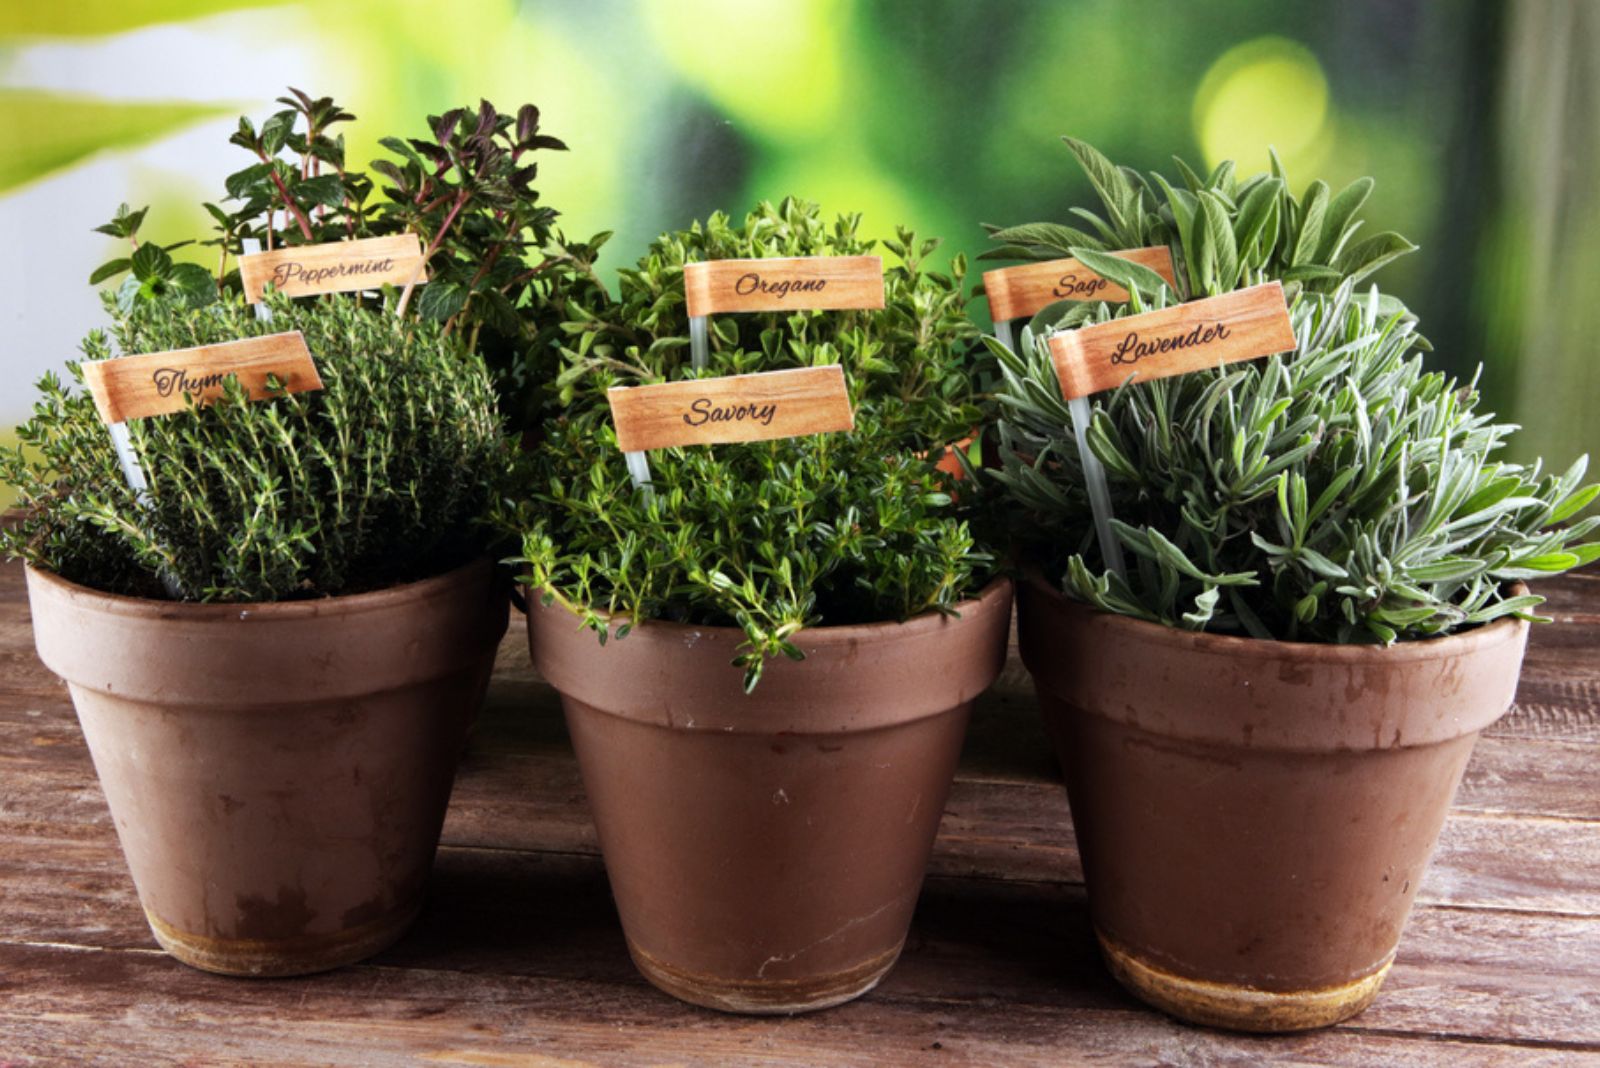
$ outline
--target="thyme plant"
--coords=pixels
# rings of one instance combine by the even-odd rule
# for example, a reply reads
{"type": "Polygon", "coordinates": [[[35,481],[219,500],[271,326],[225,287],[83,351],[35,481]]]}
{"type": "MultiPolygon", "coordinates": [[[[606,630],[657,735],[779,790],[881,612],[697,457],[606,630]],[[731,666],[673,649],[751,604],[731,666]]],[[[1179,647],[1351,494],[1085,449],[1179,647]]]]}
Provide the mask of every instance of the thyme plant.
{"type": "MultiPolygon", "coordinates": [[[[1318,183],[1302,201],[1285,200],[1279,169],[1236,186],[1226,165],[1202,186],[1185,167],[1189,195],[1156,178],[1168,199],[1164,214],[1150,207],[1147,184],[1087,163],[1109,211],[1099,245],[1073,245],[1068,252],[1130,291],[1129,304],[1055,305],[1023,329],[1017,353],[990,342],[1000,366],[1000,485],[1020,554],[1072,595],[1102,609],[1176,627],[1299,641],[1384,643],[1440,635],[1507,614],[1527,615],[1543,598],[1513,591],[1515,582],[1576,567],[1600,557],[1600,543],[1584,543],[1600,518],[1573,520],[1600,492],[1582,485],[1586,457],[1558,476],[1495,457],[1513,428],[1478,410],[1476,389],[1424,369],[1414,318],[1379,291],[1357,297],[1356,282],[1411,246],[1391,234],[1351,247],[1352,217],[1371,184],[1363,179],[1330,201],[1318,183]],[[1045,345],[1048,334],[1274,278],[1285,280],[1297,344],[1296,352],[1157,381],[1128,383],[1095,399],[1087,444],[1107,470],[1116,537],[1133,561],[1126,579],[1107,570],[1098,549],[1070,418],[1045,345]],[[1101,249],[1134,237],[1173,240],[1178,293],[1153,272],[1104,255],[1101,249]]],[[[1038,255],[1064,253],[1030,230],[1038,255]]]]}
{"type": "Polygon", "coordinates": [[[682,267],[709,259],[870,253],[875,245],[858,236],[858,215],[825,222],[815,206],[791,199],[760,206],[740,223],[720,215],[657,239],[633,268],[621,270],[618,299],[569,301],[561,385],[567,414],[549,421],[535,459],[537,488],[524,512],[523,580],[572,607],[604,640],[609,617],[620,617],[619,637],[641,620],[667,620],[741,627],[748,639],[737,661],[751,689],[772,655],[802,656],[791,640],[802,627],[905,619],[929,610],[948,611],[987,581],[993,560],[972,523],[971,493],[957,497],[952,476],[936,468],[946,446],[967,436],[984,418],[968,361],[977,336],[964,313],[965,261],[957,256],[947,273],[925,266],[938,244],[902,230],[882,247],[898,262],[886,270],[884,310],[718,315],[710,320],[710,366],[698,372],[690,365],[682,267]],[[609,387],[838,363],[843,366],[855,412],[855,431],[765,442],[665,449],[649,453],[653,494],[632,487],[604,399],[609,387]]]}
{"type": "MultiPolygon", "coordinates": [[[[252,402],[230,377],[225,396],[207,407],[126,424],[149,486],[140,496],[127,485],[110,437],[88,394],[46,374],[32,419],[18,429],[19,446],[0,449],[0,477],[18,488],[25,512],[20,522],[0,530],[0,550],[88,587],[118,593],[164,598],[169,581],[185,600],[256,602],[357,592],[440,573],[487,549],[487,529],[479,520],[502,491],[509,457],[483,363],[437,323],[404,322],[343,295],[300,304],[273,294],[271,323],[262,322],[236,297],[193,308],[178,294],[120,309],[107,293],[113,328],[90,333],[83,346],[84,360],[216,343],[293,329],[302,331],[325,388],[252,402]]],[[[71,377],[82,386],[81,364],[72,364],[71,377]]]]}

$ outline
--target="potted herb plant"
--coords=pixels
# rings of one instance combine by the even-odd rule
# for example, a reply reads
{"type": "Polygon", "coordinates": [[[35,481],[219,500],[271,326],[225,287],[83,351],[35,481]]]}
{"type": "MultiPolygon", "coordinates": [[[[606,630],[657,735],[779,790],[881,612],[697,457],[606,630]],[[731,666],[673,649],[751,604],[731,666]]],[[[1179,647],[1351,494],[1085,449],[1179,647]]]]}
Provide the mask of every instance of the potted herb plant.
{"type": "MultiPolygon", "coordinates": [[[[172,247],[139,240],[144,212],[123,210],[103,230],[130,241],[130,254],[103,266],[93,281],[129,275],[105,300],[113,328],[90,333],[73,375],[116,354],[163,352],[299,330],[321,378],[320,390],[251,397],[234,377],[213,404],[121,424],[145,485],[137,490],[91,397],[48,375],[18,448],[0,452],[0,475],[19,489],[23,515],[0,533],[3,550],[24,560],[40,658],[68,683],[144,908],[158,943],[187,964],[229,974],[286,976],[358,961],[396,940],[419,911],[466,728],[481,701],[507,617],[507,583],[497,576],[488,513],[504,493],[510,456],[479,334],[500,324],[495,293],[468,287],[451,314],[404,312],[410,289],[294,300],[268,293],[264,318],[245,305],[232,261],[247,240],[317,242],[389,225],[390,213],[365,206],[373,183],[343,166],[343,143],[326,130],[348,116],[328,102],[296,94],[292,109],[235,136],[261,160],[228,182],[240,210],[210,209],[218,224],[216,271],[174,261],[172,247]],[[483,321],[464,317],[476,300],[487,311],[483,321]]],[[[427,151],[399,141],[394,151],[438,159],[425,180],[400,167],[388,195],[396,216],[421,229],[436,281],[452,284],[452,226],[466,220],[476,241],[534,197],[514,157],[540,144],[536,113],[511,120],[488,107],[439,118],[427,151]]],[[[523,237],[499,232],[508,258],[521,257],[523,237]]]]}
{"type": "Polygon", "coordinates": [[[964,261],[939,274],[924,266],[937,244],[903,232],[883,247],[901,262],[886,272],[884,309],[723,315],[710,320],[709,367],[697,372],[689,359],[683,265],[704,260],[865,254],[854,215],[826,224],[814,206],[790,200],[761,206],[738,224],[721,215],[656,240],[635,267],[622,271],[619,299],[569,303],[565,415],[548,423],[522,561],[533,591],[528,630],[535,666],[561,693],[629,948],[643,975],[662,989],[692,1003],[733,1011],[786,1014],[837,1004],[869,990],[897,959],[906,934],[974,698],[995,679],[1003,660],[1012,594],[938,460],[982,418],[968,362],[975,335],[964,314],[964,261]],[[608,387],[831,364],[842,364],[856,416],[853,432],[651,452],[651,494],[631,485],[604,398],[608,387]]]}
{"type": "MultiPolygon", "coordinates": [[[[1355,294],[1354,280],[1404,242],[1349,243],[1365,180],[1331,200],[1319,182],[1299,201],[1289,197],[1280,171],[1237,183],[1230,168],[1164,191],[1161,210],[1144,182],[1092,157],[1088,166],[1111,217],[1146,217],[1149,237],[1172,242],[1180,290],[1082,245],[1068,250],[1131,292],[1131,306],[1052,307],[1033,320],[1015,354],[1000,346],[1002,484],[1028,577],[1019,596],[1019,641],[1062,761],[1097,934],[1112,973],[1142,999],[1195,1023],[1276,1032],[1331,1024],[1359,1012],[1377,995],[1476,735],[1510,707],[1536,597],[1520,583],[1596,559],[1600,544],[1582,544],[1600,519],[1572,520],[1598,492],[1581,486],[1584,461],[1558,476],[1496,458],[1512,429],[1479,410],[1475,389],[1424,368],[1414,321],[1390,298],[1355,294]],[[1115,538],[1131,560],[1125,576],[1113,573],[1095,543],[1082,466],[1044,341],[1049,333],[1275,277],[1288,281],[1294,352],[1142,384],[1137,378],[1098,398],[1086,442],[1107,473],[1115,538]]],[[[1082,212],[1109,242],[1114,224],[1082,212]]]]}
{"type": "Polygon", "coordinates": [[[160,944],[184,963],[235,975],[284,975],[320,970],[366,957],[398,938],[420,908],[466,725],[483,694],[507,614],[479,522],[507,462],[488,373],[434,325],[407,323],[337,296],[302,306],[274,297],[269,325],[232,300],[194,309],[169,301],[145,302],[115,316],[112,338],[95,331],[84,344],[87,362],[124,352],[162,351],[298,328],[315,360],[325,388],[252,403],[236,385],[213,406],[127,424],[149,491],[131,490],[92,398],[46,376],[33,419],[19,429],[20,448],[0,454],[0,473],[19,490],[26,513],[1,534],[6,551],[25,560],[38,655],[67,681],[147,917],[160,944]]]}

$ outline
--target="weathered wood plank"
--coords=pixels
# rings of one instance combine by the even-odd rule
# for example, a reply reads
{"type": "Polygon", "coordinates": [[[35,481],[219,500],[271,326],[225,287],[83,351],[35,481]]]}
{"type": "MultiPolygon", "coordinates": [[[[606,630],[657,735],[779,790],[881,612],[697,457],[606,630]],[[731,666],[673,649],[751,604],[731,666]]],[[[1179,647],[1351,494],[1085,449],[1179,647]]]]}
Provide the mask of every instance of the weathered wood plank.
{"type": "MultiPolygon", "coordinates": [[[[1504,1065],[1512,1052],[1505,1046],[1347,1031],[1268,1039],[1223,1035],[1182,1026],[1130,1006],[1072,1011],[979,998],[976,1002],[874,996],[829,1012],[788,1019],[745,1018],[698,1011],[632,985],[536,977],[482,977],[369,965],[320,977],[252,983],[206,977],[152,955],[0,946],[0,1028],[13,1061],[55,1063],[70,1049],[74,1064],[147,1064],[384,1066],[425,1064],[555,1068],[719,1063],[755,1066],[1036,1065],[1095,1062],[1245,1066],[1258,1064],[1444,1066],[1504,1065]]],[[[1525,1067],[1579,1063],[1571,1050],[1545,1043],[1515,1050],[1515,1062],[1525,1067]]]]}
{"type": "Polygon", "coordinates": [[[0,1063],[71,1063],[628,1065],[719,1061],[744,1064],[1055,1064],[1070,1062],[1259,1064],[1600,1064],[1600,793],[1590,785],[1600,756],[1600,573],[1543,584],[1562,626],[1535,629],[1518,710],[1480,743],[1383,997],[1358,1022],[1327,1033],[1286,1039],[1253,1039],[1188,1029],[1142,1009],[1116,988],[1096,961],[1066,808],[1025,675],[1014,661],[977,713],[904,961],[871,997],[836,1011],[784,1022],[727,1017],[686,1008],[645,986],[626,958],[555,696],[531,672],[519,619],[507,636],[488,706],[466,751],[427,912],[415,932],[373,964],[305,980],[253,983],[202,976],[154,952],[64,689],[34,658],[19,567],[0,566],[0,1049],[0,1063]]]}
{"type": "MultiPolygon", "coordinates": [[[[1259,1060],[1322,1064],[1381,1048],[1390,1063],[1439,1063],[1423,1056],[1435,1043],[1393,1043],[1404,1034],[1491,1036],[1546,1048],[1595,1042],[1596,995],[1561,949],[1595,951],[1598,924],[1555,919],[1517,939],[1512,916],[1423,909],[1382,998],[1364,1017],[1342,1030],[1298,1040],[1247,1039],[1184,1029],[1137,1007],[1096,964],[1080,893],[1048,887],[931,880],[903,961],[878,990],[858,1004],[800,1021],[752,1021],[689,1010],[652,991],[633,972],[612,915],[597,861],[453,850],[443,856],[429,909],[415,933],[370,965],[307,980],[255,983],[205,976],[148,952],[112,954],[53,948],[54,963],[40,960],[39,946],[0,946],[6,978],[35,975],[47,983],[74,985],[47,1001],[57,1037],[87,1037],[97,1021],[131,1020],[134,1026],[119,1054],[184,1053],[211,1063],[227,1046],[202,1045],[241,1033],[252,1040],[236,1052],[284,1064],[323,1053],[320,1046],[296,1047],[302,1035],[344,1022],[377,1062],[377,1047],[448,1048],[455,1035],[471,1035],[473,1048],[513,1053],[543,1038],[568,1057],[622,1023],[655,1043],[601,1048],[607,1064],[660,1063],[631,1056],[694,1053],[673,1044],[685,1028],[733,1057],[743,1048],[720,1043],[764,1037],[775,1063],[840,1063],[852,1037],[883,1064],[905,1049],[920,1020],[958,1063],[1049,1063],[1046,1056],[1133,1056],[1144,1048],[1225,1058],[1247,1049],[1259,1060]],[[161,1027],[174,1013],[188,1020],[181,1033],[161,1027]],[[155,1002],[132,995],[129,985],[155,989],[155,1002]],[[515,1022],[494,1009],[523,1008],[515,1022]],[[263,1025],[274,1019],[285,1025],[277,1036],[263,1025]],[[1048,1044],[1049,1033],[1071,1044],[1048,1044]]],[[[10,996],[0,1006],[0,1035],[27,1011],[10,996]]],[[[318,1063],[344,1063],[336,1042],[318,1063]]]]}

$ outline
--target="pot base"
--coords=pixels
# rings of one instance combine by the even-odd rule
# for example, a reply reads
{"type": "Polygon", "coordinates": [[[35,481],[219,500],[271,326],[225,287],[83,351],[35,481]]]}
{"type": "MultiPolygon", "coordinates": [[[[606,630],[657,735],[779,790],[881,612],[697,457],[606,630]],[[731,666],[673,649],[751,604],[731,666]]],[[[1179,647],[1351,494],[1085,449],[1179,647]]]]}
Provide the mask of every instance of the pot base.
{"type": "Polygon", "coordinates": [[[647,980],[666,993],[691,1004],[726,1012],[759,1015],[790,1015],[833,1007],[854,999],[871,990],[894,965],[903,947],[903,941],[891,950],[846,971],[797,979],[775,980],[737,980],[685,971],[650,955],[629,939],[628,948],[637,967],[647,980]]]}
{"type": "Polygon", "coordinates": [[[1096,929],[1096,935],[1109,970],[1122,985],[1141,1000],[1186,1022],[1232,1030],[1265,1033],[1302,1031],[1330,1026],[1359,1014],[1373,1002],[1393,961],[1392,952],[1374,972],[1347,984],[1298,991],[1278,992],[1179,976],[1136,955],[1096,929]]]}
{"type": "Polygon", "coordinates": [[[422,910],[420,900],[376,920],[334,933],[279,939],[222,939],[192,934],[174,928],[146,910],[146,918],[157,941],[166,952],[184,964],[208,972],[236,977],[275,978],[312,974],[327,971],[366,959],[389,947],[405,933],[422,910]]]}

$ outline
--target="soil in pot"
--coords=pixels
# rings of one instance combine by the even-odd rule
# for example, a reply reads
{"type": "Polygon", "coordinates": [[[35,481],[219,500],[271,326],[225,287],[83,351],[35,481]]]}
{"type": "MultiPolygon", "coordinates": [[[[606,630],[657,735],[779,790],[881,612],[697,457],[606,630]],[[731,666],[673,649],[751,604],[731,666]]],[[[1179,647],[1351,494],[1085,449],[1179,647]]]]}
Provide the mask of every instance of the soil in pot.
{"type": "Polygon", "coordinates": [[[482,700],[508,612],[504,586],[486,559],[428,580],[362,595],[266,604],[186,604],[107,595],[30,568],[28,584],[38,651],[45,664],[67,681],[143,907],[157,941],[177,959],[202,969],[233,975],[274,976],[316,972],[365,958],[397,940],[417,914],[435,851],[466,725],[482,700]]]}
{"type": "Polygon", "coordinates": [[[1383,648],[1260,641],[1182,631],[1091,610],[1035,579],[1019,593],[1019,642],[1064,770],[1096,930],[1109,967],[1122,983],[1143,1000],[1191,1022],[1250,1031],[1292,1031],[1333,1024],[1361,1012],[1378,993],[1476,736],[1511,705],[1527,636],[1527,623],[1509,618],[1456,636],[1383,648]]]}
{"type": "Polygon", "coordinates": [[[995,679],[1004,661],[1012,587],[1003,579],[959,607],[960,618],[927,615],[903,623],[813,628],[794,636],[806,660],[770,662],[752,695],[743,693],[741,671],[730,665],[744,639],[737,629],[648,622],[603,645],[562,605],[531,605],[529,635],[536,668],[560,691],[630,952],[645,978],[667,992],[697,1005],[743,1013],[794,1013],[839,1004],[869,990],[892,967],[904,942],[962,742],[971,703],[995,679]]]}

